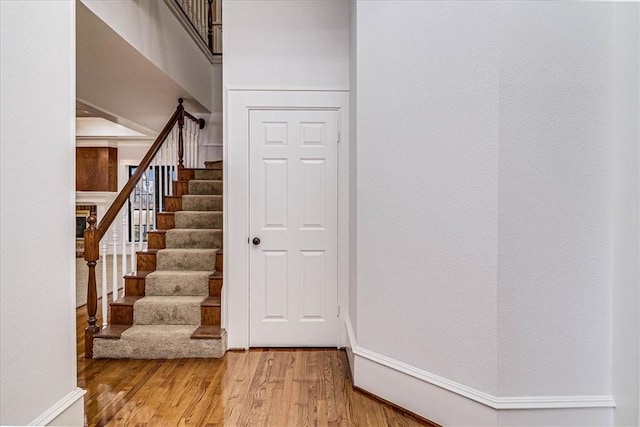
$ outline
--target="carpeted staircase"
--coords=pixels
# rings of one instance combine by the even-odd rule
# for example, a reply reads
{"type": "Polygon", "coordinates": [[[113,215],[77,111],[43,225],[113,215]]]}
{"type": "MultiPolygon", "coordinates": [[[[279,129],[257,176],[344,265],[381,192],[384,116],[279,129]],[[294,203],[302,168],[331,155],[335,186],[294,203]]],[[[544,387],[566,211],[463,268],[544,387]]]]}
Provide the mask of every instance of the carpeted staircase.
{"type": "Polygon", "coordinates": [[[226,332],[220,326],[220,309],[222,282],[222,172],[220,162],[209,162],[206,169],[180,169],[179,180],[173,183],[174,195],[165,197],[166,211],[158,214],[158,230],[148,232],[148,249],[137,253],[137,271],[125,277],[125,296],[110,305],[110,325],[95,335],[93,343],[93,358],[167,359],[172,358],[221,358],[226,350],[226,332]]]}

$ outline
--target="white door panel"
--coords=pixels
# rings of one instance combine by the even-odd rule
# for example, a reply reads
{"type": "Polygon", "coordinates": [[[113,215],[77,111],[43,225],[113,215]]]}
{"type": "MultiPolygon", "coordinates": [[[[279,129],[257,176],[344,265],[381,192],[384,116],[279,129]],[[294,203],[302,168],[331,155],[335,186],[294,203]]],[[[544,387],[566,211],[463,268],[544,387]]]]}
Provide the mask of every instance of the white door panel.
{"type": "Polygon", "coordinates": [[[250,115],[250,223],[251,239],[259,237],[260,245],[251,245],[250,256],[250,346],[336,346],[338,341],[337,296],[337,163],[338,111],[284,110],[251,110],[250,115]]]}

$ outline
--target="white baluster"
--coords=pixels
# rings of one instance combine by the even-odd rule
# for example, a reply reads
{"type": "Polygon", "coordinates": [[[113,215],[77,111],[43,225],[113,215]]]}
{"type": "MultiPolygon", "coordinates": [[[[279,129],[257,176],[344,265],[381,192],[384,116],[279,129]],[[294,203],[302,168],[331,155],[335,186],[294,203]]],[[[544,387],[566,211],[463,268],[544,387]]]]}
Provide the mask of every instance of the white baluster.
{"type": "Polygon", "coordinates": [[[169,150],[168,162],[169,172],[168,185],[169,195],[173,195],[173,190],[172,179],[173,175],[172,170],[174,162],[174,158],[175,152],[174,148],[175,142],[175,138],[177,126],[174,126],[172,131],[168,148],[169,150]]]}
{"type": "MultiPolygon", "coordinates": [[[[129,229],[131,238],[130,245],[130,258],[131,270],[134,271],[136,270],[135,259],[135,243],[134,224],[135,220],[134,213],[134,205],[133,201],[135,190],[129,198],[130,208],[129,213],[130,211],[130,218],[129,229]]],[[[126,256],[126,251],[124,255],[126,256]]]]}
{"type": "Polygon", "coordinates": [[[150,207],[149,186],[150,188],[149,181],[149,170],[148,168],[145,172],[146,183],[145,194],[145,235],[144,235],[147,239],[148,242],[148,235],[147,233],[149,229],[150,220],[149,222],[150,214],[150,207]]]}
{"type": "MultiPolygon", "coordinates": [[[[127,210],[123,208],[122,219],[122,243],[121,247],[122,253],[122,274],[123,276],[129,273],[127,269],[127,247],[126,243],[127,223],[127,210]]],[[[124,286],[123,288],[123,297],[124,295],[124,286]]]]}
{"type": "Polygon", "coordinates": [[[158,163],[157,172],[158,185],[157,188],[159,189],[158,200],[158,212],[162,212],[164,204],[163,195],[163,171],[162,173],[163,165],[162,167],[163,159],[163,152],[162,146],[158,153],[157,158],[158,158],[157,165],[158,163]]]}
{"type": "Polygon", "coordinates": [[[187,118],[185,119],[184,134],[184,162],[186,168],[190,167],[191,143],[191,120],[187,118]]]}
{"type": "Polygon", "coordinates": [[[170,137],[171,139],[170,135],[167,140],[163,146],[163,174],[164,190],[163,194],[166,195],[170,194],[169,193],[168,186],[168,180],[167,176],[168,170],[168,149],[170,142],[170,137]]]}
{"type": "Polygon", "coordinates": [[[107,318],[108,314],[108,305],[107,272],[107,261],[106,257],[107,253],[107,243],[105,238],[102,242],[101,248],[102,270],[102,296],[101,298],[102,316],[103,321],[102,326],[104,329],[108,324],[107,318]]]}
{"type": "Polygon", "coordinates": [[[148,184],[150,194],[152,211],[151,212],[151,218],[152,224],[150,224],[149,228],[155,230],[156,228],[156,217],[157,219],[156,212],[157,208],[156,205],[155,182],[157,178],[156,174],[156,170],[153,166],[151,169],[152,173],[149,177],[153,176],[153,181],[150,180],[148,184]]]}
{"type": "Polygon", "coordinates": [[[192,122],[191,146],[191,162],[192,166],[190,167],[196,167],[196,155],[197,151],[196,144],[196,131],[197,127],[198,127],[196,122],[192,122]]]}
{"type": "Polygon", "coordinates": [[[200,163],[199,154],[199,143],[201,130],[199,124],[196,126],[195,147],[195,163],[197,168],[200,163]]]}
{"type": "Polygon", "coordinates": [[[140,196],[139,201],[139,205],[137,210],[138,222],[137,220],[138,226],[138,251],[142,250],[143,235],[142,232],[143,227],[142,226],[142,211],[143,189],[142,178],[137,184],[138,191],[140,196]]]}
{"type": "Polygon", "coordinates": [[[117,226],[118,225],[114,224],[112,234],[112,248],[113,260],[112,267],[113,265],[112,280],[112,300],[115,301],[118,299],[118,279],[117,256],[118,241],[117,238],[117,226]]]}

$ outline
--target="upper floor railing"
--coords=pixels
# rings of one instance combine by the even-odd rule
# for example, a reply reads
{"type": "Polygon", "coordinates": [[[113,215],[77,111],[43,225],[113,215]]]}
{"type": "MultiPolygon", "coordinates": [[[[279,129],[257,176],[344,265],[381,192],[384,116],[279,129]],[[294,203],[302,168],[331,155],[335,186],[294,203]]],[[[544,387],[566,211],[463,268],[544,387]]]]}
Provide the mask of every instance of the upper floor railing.
{"type": "Polygon", "coordinates": [[[182,11],[189,22],[209,49],[213,55],[222,55],[222,0],[174,0],[182,11]]]}

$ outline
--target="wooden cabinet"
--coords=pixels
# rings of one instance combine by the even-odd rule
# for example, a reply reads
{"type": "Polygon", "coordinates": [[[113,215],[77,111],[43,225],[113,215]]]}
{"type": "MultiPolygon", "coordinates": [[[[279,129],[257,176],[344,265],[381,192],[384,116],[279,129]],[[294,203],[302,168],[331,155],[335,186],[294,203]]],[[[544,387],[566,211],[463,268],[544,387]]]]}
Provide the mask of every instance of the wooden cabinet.
{"type": "Polygon", "coordinates": [[[117,192],[118,183],[117,174],[117,148],[107,147],[76,147],[76,191],[102,191],[117,192]]]}

